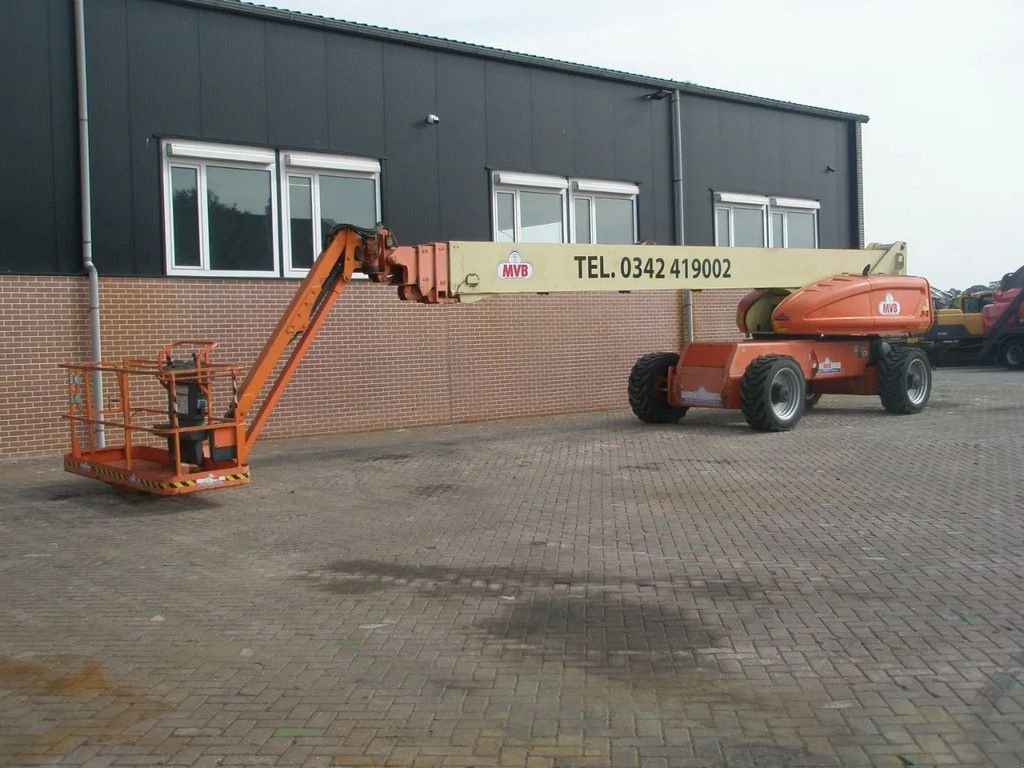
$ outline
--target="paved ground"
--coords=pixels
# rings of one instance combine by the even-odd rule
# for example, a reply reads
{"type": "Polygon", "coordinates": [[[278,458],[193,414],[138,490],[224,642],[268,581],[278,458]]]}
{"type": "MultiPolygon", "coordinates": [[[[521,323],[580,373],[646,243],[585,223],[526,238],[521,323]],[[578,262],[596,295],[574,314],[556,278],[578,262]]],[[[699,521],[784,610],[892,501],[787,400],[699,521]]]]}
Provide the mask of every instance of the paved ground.
{"type": "Polygon", "coordinates": [[[618,766],[1019,766],[1024,760],[1024,587],[1023,377],[1003,371],[941,370],[930,410],[916,417],[887,417],[874,400],[830,397],[791,434],[753,434],[734,413],[691,412],[679,427],[644,427],[625,412],[263,444],[248,488],[166,500],[128,495],[57,471],[58,459],[0,464],[0,765],[618,766]]]}

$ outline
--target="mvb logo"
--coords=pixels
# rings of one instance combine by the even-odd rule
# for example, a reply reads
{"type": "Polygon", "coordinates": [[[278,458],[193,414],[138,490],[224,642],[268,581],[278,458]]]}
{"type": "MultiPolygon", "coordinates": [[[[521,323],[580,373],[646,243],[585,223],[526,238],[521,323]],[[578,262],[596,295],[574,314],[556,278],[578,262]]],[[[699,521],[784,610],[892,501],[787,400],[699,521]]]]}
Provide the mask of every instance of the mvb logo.
{"type": "Polygon", "coordinates": [[[899,315],[901,311],[900,303],[896,300],[891,292],[887,292],[883,300],[879,303],[878,310],[880,314],[889,316],[894,315],[899,315]]]}
{"type": "Polygon", "coordinates": [[[507,261],[499,263],[497,269],[497,274],[500,279],[528,279],[532,277],[533,271],[532,264],[522,260],[521,254],[518,251],[514,250],[510,252],[507,261]]]}

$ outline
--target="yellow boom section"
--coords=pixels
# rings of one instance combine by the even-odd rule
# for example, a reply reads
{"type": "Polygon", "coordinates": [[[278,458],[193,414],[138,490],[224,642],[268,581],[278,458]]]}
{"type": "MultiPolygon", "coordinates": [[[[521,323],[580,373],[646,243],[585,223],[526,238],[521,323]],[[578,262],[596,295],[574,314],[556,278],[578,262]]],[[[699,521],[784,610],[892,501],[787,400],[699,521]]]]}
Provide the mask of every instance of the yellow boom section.
{"type": "Polygon", "coordinates": [[[677,290],[796,288],[839,273],[906,274],[906,244],[902,242],[853,250],[814,249],[727,248],[703,246],[660,246],[452,242],[448,243],[450,292],[462,302],[471,302],[496,294],[531,292],[677,290]]]}

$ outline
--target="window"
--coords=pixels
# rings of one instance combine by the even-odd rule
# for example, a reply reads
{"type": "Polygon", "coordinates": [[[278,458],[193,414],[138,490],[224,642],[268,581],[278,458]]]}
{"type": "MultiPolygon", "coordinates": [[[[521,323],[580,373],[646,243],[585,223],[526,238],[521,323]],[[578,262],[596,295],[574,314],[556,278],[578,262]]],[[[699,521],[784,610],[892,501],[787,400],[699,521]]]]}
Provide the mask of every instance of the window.
{"type": "Polygon", "coordinates": [[[737,247],[766,247],[768,240],[767,214],[768,208],[768,198],[759,196],[729,193],[715,193],[715,245],[737,247]]]}
{"type": "Polygon", "coordinates": [[[817,215],[820,203],[816,201],[720,192],[715,194],[715,244],[723,246],[747,247],[818,248],[817,215]]]}
{"type": "Polygon", "coordinates": [[[362,158],[294,152],[280,153],[274,150],[171,140],[163,143],[166,266],[168,275],[277,276],[283,271],[285,276],[301,276],[307,272],[335,226],[344,223],[372,229],[380,219],[379,162],[362,158]],[[278,259],[278,228],[282,233],[283,259],[278,259]],[[282,207],[279,219],[278,200],[282,207]]]}
{"type": "Polygon", "coordinates": [[[277,231],[277,178],[274,151],[221,145],[168,141],[163,143],[166,265],[168,274],[201,274],[243,276],[272,276],[278,273],[277,231]]]}
{"type": "Polygon", "coordinates": [[[576,179],[501,171],[493,173],[493,207],[494,240],[498,242],[553,243],[632,243],[636,241],[636,200],[640,188],[633,184],[619,182],[576,179]]]}
{"type": "Polygon", "coordinates": [[[493,174],[493,202],[494,238],[496,242],[551,243],[565,242],[566,228],[565,210],[568,181],[564,178],[518,173],[498,172],[493,174]]]}
{"type": "Polygon", "coordinates": [[[325,245],[332,230],[339,224],[348,224],[372,229],[380,219],[379,161],[359,158],[306,153],[283,153],[281,174],[285,182],[282,198],[284,210],[282,215],[285,250],[285,276],[299,276],[305,274],[325,245]]]}
{"type": "Polygon", "coordinates": [[[572,212],[572,243],[586,243],[631,244],[637,242],[636,202],[639,190],[637,185],[626,183],[577,179],[571,183],[573,205],[572,212]]]}
{"type": "Polygon", "coordinates": [[[799,248],[818,248],[817,212],[820,207],[820,202],[776,197],[771,199],[771,239],[772,247],[799,248]]]}

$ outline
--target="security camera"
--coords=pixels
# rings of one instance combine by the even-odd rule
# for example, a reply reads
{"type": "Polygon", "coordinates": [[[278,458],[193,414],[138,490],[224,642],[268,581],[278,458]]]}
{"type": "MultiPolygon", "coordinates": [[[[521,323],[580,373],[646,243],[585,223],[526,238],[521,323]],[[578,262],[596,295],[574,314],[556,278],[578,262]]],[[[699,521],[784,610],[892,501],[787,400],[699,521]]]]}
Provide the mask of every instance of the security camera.
{"type": "Polygon", "coordinates": [[[433,113],[426,115],[425,122],[430,125],[438,124],[440,121],[440,117],[433,113]]]}

